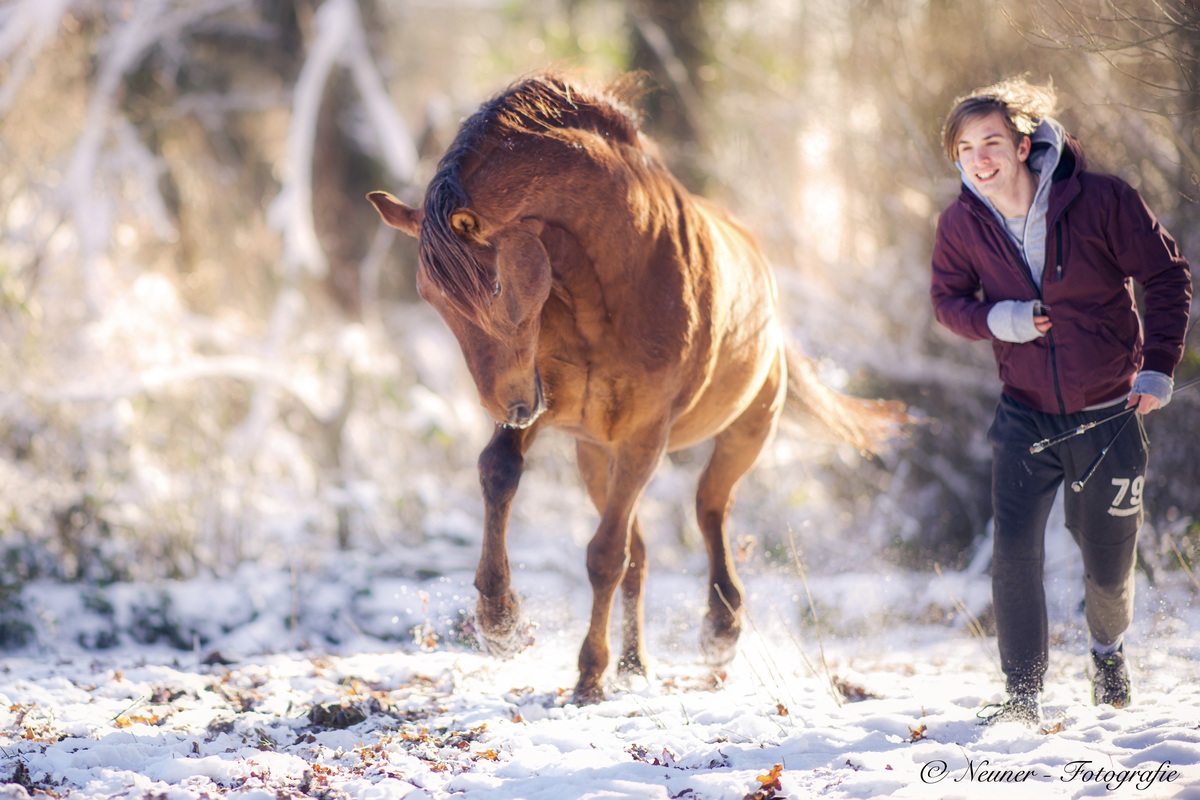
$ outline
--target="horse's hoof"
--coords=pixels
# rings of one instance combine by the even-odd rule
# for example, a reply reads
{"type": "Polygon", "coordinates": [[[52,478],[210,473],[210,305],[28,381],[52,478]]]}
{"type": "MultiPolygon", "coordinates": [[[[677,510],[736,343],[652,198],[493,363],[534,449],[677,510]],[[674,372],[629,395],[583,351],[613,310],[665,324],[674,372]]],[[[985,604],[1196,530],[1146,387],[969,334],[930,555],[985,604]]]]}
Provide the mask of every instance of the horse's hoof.
{"type": "Polygon", "coordinates": [[[476,629],[477,638],[483,650],[489,654],[498,657],[512,656],[532,644],[532,626],[522,627],[520,623],[520,601],[514,591],[510,590],[504,596],[497,598],[490,598],[480,595],[477,603],[476,629]]]}
{"type": "Polygon", "coordinates": [[[701,653],[707,665],[714,667],[721,667],[733,660],[737,651],[737,644],[741,630],[740,620],[735,617],[729,624],[717,625],[710,615],[704,618],[700,640],[701,653]]]}
{"type": "Polygon", "coordinates": [[[580,707],[598,704],[604,700],[604,695],[603,690],[600,686],[584,685],[581,682],[574,691],[571,702],[580,707]]]}
{"type": "Polygon", "coordinates": [[[623,677],[634,676],[646,677],[648,674],[647,664],[648,660],[644,653],[631,653],[623,655],[618,662],[617,667],[618,674],[623,677]]]}

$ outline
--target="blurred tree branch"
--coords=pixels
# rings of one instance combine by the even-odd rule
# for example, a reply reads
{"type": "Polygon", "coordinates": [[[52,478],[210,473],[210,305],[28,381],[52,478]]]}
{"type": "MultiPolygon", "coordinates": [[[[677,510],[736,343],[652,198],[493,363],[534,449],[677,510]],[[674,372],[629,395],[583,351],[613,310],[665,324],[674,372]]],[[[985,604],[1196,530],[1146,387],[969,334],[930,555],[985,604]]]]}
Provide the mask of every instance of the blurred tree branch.
{"type": "Polygon", "coordinates": [[[1032,42],[1055,47],[1066,48],[1100,56],[1117,72],[1168,95],[1194,94],[1200,90],[1200,6],[1193,0],[1140,0],[1134,4],[1109,0],[1089,3],[1085,0],[1033,0],[1027,6],[1027,16],[1019,17],[1005,10],[1012,24],[1032,42]]]}
{"type": "Polygon", "coordinates": [[[1193,0],[1140,0],[1134,2],[1071,0],[1031,0],[1020,16],[1005,8],[1005,14],[1015,29],[1031,42],[1041,46],[1078,52],[1101,59],[1113,73],[1130,81],[1150,93],[1150,101],[1137,104],[1138,112],[1167,119],[1165,131],[1184,166],[1194,192],[1187,198],[1193,203],[1200,201],[1200,152],[1196,148],[1194,119],[1200,112],[1200,5],[1193,0]]]}

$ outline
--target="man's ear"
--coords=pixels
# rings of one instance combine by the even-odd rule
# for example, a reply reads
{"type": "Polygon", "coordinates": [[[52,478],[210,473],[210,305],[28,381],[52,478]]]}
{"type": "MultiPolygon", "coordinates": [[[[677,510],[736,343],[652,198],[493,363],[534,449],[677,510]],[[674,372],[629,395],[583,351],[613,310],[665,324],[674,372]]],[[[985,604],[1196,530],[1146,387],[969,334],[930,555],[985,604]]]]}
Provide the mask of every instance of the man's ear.
{"type": "Polygon", "coordinates": [[[1023,162],[1026,161],[1031,152],[1032,142],[1031,137],[1027,134],[1022,136],[1017,148],[1019,160],[1023,162]]]}
{"type": "Polygon", "coordinates": [[[366,197],[374,206],[386,224],[404,232],[415,238],[419,236],[419,232],[424,215],[423,209],[414,209],[403,203],[387,192],[381,191],[372,191],[366,197]]]}

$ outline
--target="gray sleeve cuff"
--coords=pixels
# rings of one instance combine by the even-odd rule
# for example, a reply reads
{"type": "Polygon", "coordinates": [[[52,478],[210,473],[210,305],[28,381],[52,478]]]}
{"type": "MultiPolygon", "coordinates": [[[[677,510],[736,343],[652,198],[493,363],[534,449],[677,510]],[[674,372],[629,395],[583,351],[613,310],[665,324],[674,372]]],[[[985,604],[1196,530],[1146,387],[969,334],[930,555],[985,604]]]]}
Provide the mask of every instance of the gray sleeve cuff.
{"type": "Polygon", "coordinates": [[[1173,391],[1173,378],[1163,373],[1150,370],[1142,370],[1136,377],[1131,391],[1135,394],[1145,394],[1155,397],[1159,402],[1159,408],[1166,406],[1170,401],[1173,391]]]}
{"type": "Polygon", "coordinates": [[[989,329],[996,338],[1006,342],[1019,343],[1028,342],[1038,338],[1044,334],[1036,329],[1033,322],[1034,308],[1038,301],[1021,301],[1007,300],[997,302],[988,313],[987,322],[989,329]]]}

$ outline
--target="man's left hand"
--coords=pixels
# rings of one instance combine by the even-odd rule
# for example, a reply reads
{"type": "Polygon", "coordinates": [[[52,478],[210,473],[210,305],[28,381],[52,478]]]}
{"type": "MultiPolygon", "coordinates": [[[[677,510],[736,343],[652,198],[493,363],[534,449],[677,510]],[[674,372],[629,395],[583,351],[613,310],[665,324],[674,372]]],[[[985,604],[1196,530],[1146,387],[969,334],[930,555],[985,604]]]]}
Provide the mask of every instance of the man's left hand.
{"type": "Polygon", "coordinates": [[[1137,413],[1144,415],[1159,408],[1160,404],[1159,400],[1151,394],[1131,394],[1126,406],[1127,409],[1137,407],[1137,413]]]}

